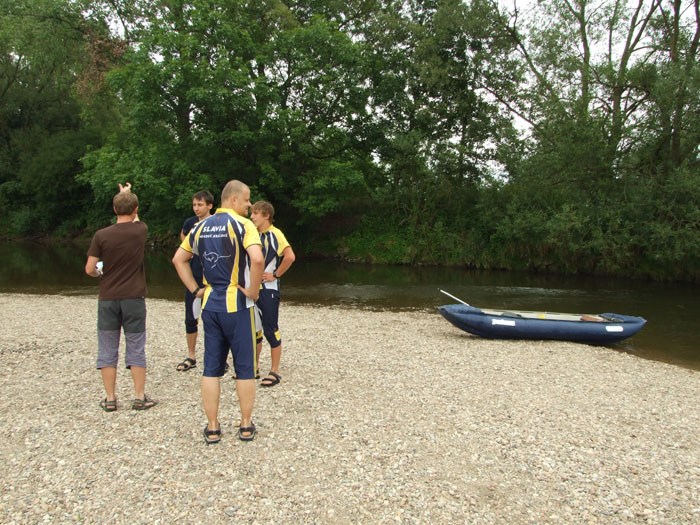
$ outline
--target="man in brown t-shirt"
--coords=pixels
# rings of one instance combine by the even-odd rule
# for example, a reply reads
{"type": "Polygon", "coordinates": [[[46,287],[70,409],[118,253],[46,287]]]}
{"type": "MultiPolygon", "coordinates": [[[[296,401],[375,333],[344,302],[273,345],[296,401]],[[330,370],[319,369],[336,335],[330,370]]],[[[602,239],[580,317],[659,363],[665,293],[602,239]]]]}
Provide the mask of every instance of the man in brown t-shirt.
{"type": "Polygon", "coordinates": [[[131,185],[127,182],[125,186],[119,185],[120,191],[113,199],[113,206],[118,222],[96,232],[89,248],[85,271],[89,276],[100,277],[98,308],[98,345],[97,368],[101,371],[106,397],[99,405],[107,412],[117,411],[117,402],[115,393],[120,335],[123,327],[126,342],[125,363],[131,371],[136,395],[131,407],[136,410],[144,410],[155,406],[156,402],[145,395],[146,369],[145,345],[146,337],[146,285],[144,261],[144,250],[148,227],[138,219],[138,197],[131,192],[131,185]]]}

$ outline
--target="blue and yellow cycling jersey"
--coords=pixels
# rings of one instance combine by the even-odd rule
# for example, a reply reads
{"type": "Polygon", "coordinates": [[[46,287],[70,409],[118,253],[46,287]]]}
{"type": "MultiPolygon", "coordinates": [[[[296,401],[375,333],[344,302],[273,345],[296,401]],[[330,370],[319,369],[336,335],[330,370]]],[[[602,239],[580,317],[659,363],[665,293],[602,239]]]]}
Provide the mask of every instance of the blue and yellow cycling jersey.
{"type": "Polygon", "coordinates": [[[201,259],[206,287],[202,308],[214,312],[236,312],[253,306],[253,301],[245,296],[236,286],[240,284],[244,288],[250,287],[250,261],[246,251],[250,245],[261,244],[260,237],[253,223],[230,209],[219,208],[215,214],[196,224],[182,242],[180,247],[189,252],[198,255],[201,259]]]}
{"type": "MultiPolygon", "coordinates": [[[[264,272],[273,273],[279,266],[281,262],[284,250],[290,245],[281,230],[271,225],[268,229],[260,233],[263,255],[265,260],[264,265],[264,272]]],[[[279,290],[279,279],[262,283],[262,289],[270,289],[279,290]]]]}

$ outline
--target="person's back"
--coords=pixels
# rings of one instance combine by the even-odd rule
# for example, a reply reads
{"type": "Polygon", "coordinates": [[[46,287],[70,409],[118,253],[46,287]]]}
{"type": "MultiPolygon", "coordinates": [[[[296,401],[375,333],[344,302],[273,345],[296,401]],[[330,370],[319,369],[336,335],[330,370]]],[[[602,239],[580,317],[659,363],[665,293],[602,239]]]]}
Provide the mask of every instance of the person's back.
{"type": "Polygon", "coordinates": [[[120,337],[123,328],[126,341],[125,364],[131,371],[134,384],[135,397],[131,408],[137,410],[153,408],[158,402],[148,398],[145,392],[146,372],[145,344],[146,340],[146,282],[144,260],[144,251],[148,227],[138,220],[138,198],[130,191],[131,186],[128,182],[113,199],[113,208],[117,216],[117,223],[95,232],[89,249],[85,270],[88,275],[100,278],[97,321],[98,341],[97,367],[101,372],[106,395],[100,406],[107,412],[117,411],[117,400],[115,394],[120,337]],[[102,268],[97,267],[102,259],[102,268]]]}
{"type": "Polygon", "coordinates": [[[182,282],[192,295],[203,299],[202,316],[204,327],[204,369],[202,377],[202,400],[207,420],[203,433],[206,444],[219,443],[222,431],[218,420],[220,394],[220,378],[224,372],[228,353],[232,355],[234,368],[237,378],[236,389],[241,415],[238,433],[240,439],[246,441],[254,439],[256,431],[252,418],[255,395],[255,342],[253,305],[259,294],[263,268],[263,260],[259,235],[253,223],[244,217],[250,206],[250,188],[238,180],[230,180],[222,190],[221,207],[217,213],[196,225],[183,241],[173,257],[173,263],[182,282]],[[206,284],[204,289],[198,286],[188,262],[194,254],[201,257],[206,284]]]}
{"type": "Polygon", "coordinates": [[[144,259],[144,251],[148,228],[143,222],[120,222],[97,231],[94,237],[88,253],[99,258],[103,261],[102,275],[99,285],[99,300],[112,300],[145,297],[147,293],[144,259]]]}
{"type": "Polygon", "coordinates": [[[239,284],[244,285],[249,268],[244,249],[251,243],[249,236],[255,230],[245,225],[250,221],[229,209],[220,209],[205,221],[195,226],[192,233],[196,241],[193,253],[198,254],[202,262],[204,276],[208,285],[203,300],[202,308],[209,311],[226,312],[235,312],[253,306],[253,301],[244,295],[238,288],[239,284]]]}

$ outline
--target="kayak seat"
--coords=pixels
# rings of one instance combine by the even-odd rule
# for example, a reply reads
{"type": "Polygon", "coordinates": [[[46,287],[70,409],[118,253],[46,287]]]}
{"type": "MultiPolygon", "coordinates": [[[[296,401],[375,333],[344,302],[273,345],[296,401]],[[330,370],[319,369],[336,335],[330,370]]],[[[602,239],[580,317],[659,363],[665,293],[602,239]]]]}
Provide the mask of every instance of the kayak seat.
{"type": "Polygon", "coordinates": [[[502,318],[503,317],[522,318],[522,315],[514,312],[504,311],[501,314],[502,318]]]}
{"type": "Polygon", "coordinates": [[[601,314],[600,317],[601,317],[607,321],[611,322],[615,322],[620,323],[625,321],[622,319],[617,318],[612,315],[601,314]]]}

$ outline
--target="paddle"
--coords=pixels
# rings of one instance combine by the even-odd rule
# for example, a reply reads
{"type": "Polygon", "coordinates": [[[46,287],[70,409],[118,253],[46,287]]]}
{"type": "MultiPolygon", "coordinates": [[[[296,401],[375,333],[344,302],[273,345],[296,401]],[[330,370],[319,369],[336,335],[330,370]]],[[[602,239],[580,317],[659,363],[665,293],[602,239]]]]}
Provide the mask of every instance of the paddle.
{"type": "Polygon", "coordinates": [[[440,292],[450,297],[450,298],[454,299],[467,306],[471,306],[471,305],[449,293],[441,289],[438,289],[440,292]]]}

